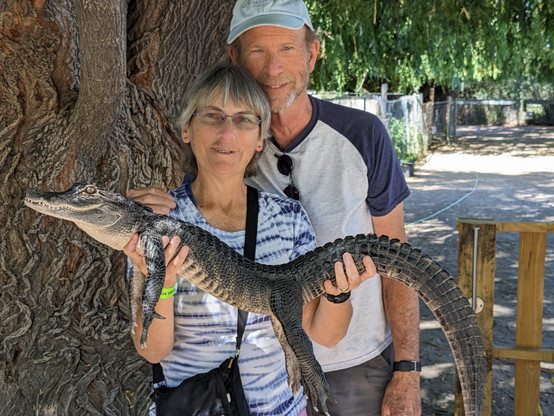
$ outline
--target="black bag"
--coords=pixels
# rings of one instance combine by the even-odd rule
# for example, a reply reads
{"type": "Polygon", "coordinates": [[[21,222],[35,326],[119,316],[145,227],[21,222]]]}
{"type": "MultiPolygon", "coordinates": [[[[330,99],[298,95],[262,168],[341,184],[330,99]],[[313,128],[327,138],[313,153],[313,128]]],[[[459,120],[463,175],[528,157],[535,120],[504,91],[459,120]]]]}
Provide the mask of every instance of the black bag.
{"type": "MultiPolygon", "coordinates": [[[[165,386],[155,388],[151,397],[156,404],[156,411],[158,416],[214,416],[218,415],[233,416],[248,416],[249,412],[240,377],[237,353],[236,357],[230,357],[222,363],[219,367],[184,380],[179,386],[172,388],[165,386]]],[[[246,318],[247,312],[239,311],[244,313],[246,318]]]]}
{"type": "MultiPolygon", "coordinates": [[[[234,357],[230,357],[218,367],[206,373],[199,374],[183,381],[176,388],[166,387],[161,364],[153,364],[154,391],[150,396],[156,404],[156,415],[164,416],[249,416],[249,411],[244,392],[237,363],[241,344],[248,313],[239,309],[238,314],[236,352],[234,357]]],[[[253,260],[255,256],[258,208],[257,190],[248,186],[247,203],[247,217],[244,255],[253,260]]]]}

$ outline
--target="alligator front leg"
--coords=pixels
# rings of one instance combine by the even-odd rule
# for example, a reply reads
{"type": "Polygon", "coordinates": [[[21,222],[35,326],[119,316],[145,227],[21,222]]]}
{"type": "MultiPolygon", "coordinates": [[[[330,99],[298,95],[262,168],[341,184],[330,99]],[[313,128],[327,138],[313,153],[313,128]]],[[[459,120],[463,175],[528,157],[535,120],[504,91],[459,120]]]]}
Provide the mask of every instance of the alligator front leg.
{"type": "Polygon", "coordinates": [[[144,245],[144,256],[147,268],[147,276],[146,281],[142,295],[142,321],[143,327],[140,342],[142,347],[146,348],[147,332],[154,318],[166,319],[155,311],[155,307],[160,297],[165,279],[165,258],[164,249],[161,236],[155,234],[141,233],[144,245]]]}
{"type": "Polygon", "coordinates": [[[302,327],[302,297],[299,285],[285,282],[280,282],[277,287],[273,288],[270,300],[272,312],[280,323],[286,339],[284,344],[289,346],[283,350],[291,349],[298,363],[305,395],[310,399],[315,409],[328,413],[326,403],[327,399],[333,400],[328,384],[321,367],[315,358],[311,341],[302,327]]]}
{"type": "Polygon", "coordinates": [[[144,274],[140,271],[138,267],[133,266],[132,271],[132,275],[128,284],[128,289],[129,301],[131,320],[131,333],[134,334],[137,326],[137,312],[142,303],[142,296],[143,290],[145,283],[145,278],[144,274]]]}

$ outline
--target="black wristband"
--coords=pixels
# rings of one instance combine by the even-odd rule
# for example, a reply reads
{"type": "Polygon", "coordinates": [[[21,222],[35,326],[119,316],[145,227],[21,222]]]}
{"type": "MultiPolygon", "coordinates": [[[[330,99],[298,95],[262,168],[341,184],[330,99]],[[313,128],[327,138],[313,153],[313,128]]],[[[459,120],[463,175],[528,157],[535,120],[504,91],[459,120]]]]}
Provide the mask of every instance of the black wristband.
{"type": "Polygon", "coordinates": [[[351,295],[351,291],[343,293],[335,296],[324,292],[323,296],[330,302],[337,304],[343,303],[349,299],[351,295]]]}
{"type": "Polygon", "coordinates": [[[421,363],[418,361],[408,361],[405,360],[401,361],[397,361],[393,363],[393,371],[408,372],[420,372],[421,370],[421,363]]]}

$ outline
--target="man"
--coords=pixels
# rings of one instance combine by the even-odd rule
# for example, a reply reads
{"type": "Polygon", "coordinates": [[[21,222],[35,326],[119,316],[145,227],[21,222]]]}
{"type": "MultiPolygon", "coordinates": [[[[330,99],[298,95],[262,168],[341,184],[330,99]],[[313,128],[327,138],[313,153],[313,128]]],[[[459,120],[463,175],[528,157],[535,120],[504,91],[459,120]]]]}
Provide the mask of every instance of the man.
{"type": "MultiPolygon", "coordinates": [[[[235,6],[228,40],[230,60],[245,67],[263,88],[272,108],[271,129],[273,135],[258,164],[258,174],[250,182],[264,190],[284,194],[299,199],[307,211],[315,231],[318,245],[349,235],[372,232],[406,241],[403,216],[403,200],[410,194],[385,128],[374,115],[321,101],[308,95],[307,86],[316,61],[320,43],[314,32],[306,6],[301,0],[238,0],[235,6]]],[[[338,404],[329,406],[331,415],[419,415],[421,411],[419,380],[419,312],[417,295],[402,284],[385,278],[367,280],[351,296],[354,314],[346,336],[336,347],[328,348],[314,344],[315,353],[324,370],[338,404]],[[397,364],[393,373],[392,356],[397,364]]],[[[131,190],[129,196],[154,207],[159,212],[166,212],[175,205],[168,195],[153,189],[131,190]]],[[[345,256],[344,265],[347,271],[353,267],[352,258],[345,256]]]]}

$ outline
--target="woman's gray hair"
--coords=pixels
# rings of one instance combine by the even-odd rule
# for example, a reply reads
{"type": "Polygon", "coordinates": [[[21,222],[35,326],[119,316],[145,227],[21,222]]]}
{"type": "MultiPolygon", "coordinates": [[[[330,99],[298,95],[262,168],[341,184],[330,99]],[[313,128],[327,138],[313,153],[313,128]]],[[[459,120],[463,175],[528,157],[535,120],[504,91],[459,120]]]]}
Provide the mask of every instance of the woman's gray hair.
{"type": "MultiPolygon", "coordinates": [[[[184,98],[181,112],[177,120],[182,127],[188,128],[194,112],[211,105],[217,100],[222,99],[224,105],[228,102],[243,105],[250,111],[254,112],[262,121],[259,130],[259,137],[263,140],[269,137],[269,130],[271,115],[270,106],[263,92],[255,80],[245,68],[229,63],[219,63],[201,74],[191,85],[184,98]]],[[[196,159],[192,151],[190,143],[185,143],[185,157],[184,166],[185,174],[197,176],[198,170],[196,159]]],[[[245,177],[255,176],[257,161],[261,155],[261,151],[256,151],[252,159],[247,166],[245,172],[245,177]]]]}

